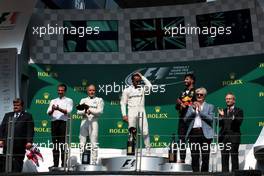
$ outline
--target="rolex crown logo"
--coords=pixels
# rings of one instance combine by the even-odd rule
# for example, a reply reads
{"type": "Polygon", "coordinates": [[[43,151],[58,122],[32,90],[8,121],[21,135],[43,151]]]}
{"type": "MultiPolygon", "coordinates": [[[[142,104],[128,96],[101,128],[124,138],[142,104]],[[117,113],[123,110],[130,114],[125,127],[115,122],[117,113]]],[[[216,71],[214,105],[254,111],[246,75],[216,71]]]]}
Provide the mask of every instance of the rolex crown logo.
{"type": "Polygon", "coordinates": [[[46,127],[48,123],[48,121],[46,120],[42,120],[41,123],[43,127],[46,127]]]}
{"type": "Polygon", "coordinates": [[[47,65],[49,66],[46,66],[46,71],[49,72],[51,71],[51,66],[47,65]]]}
{"type": "Polygon", "coordinates": [[[157,142],[159,141],[160,136],[158,135],[154,135],[154,141],[157,142]]]}
{"type": "Polygon", "coordinates": [[[233,72],[229,74],[231,80],[232,78],[232,80],[235,79],[235,73],[233,72]]]}
{"type": "Polygon", "coordinates": [[[122,121],[118,121],[117,124],[117,126],[120,130],[123,126],[123,122],[122,121]]]}
{"type": "Polygon", "coordinates": [[[82,80],[82,86],[86,86],[88,83],[88,81],[86,80],[82,80]]]}
{"type": "Polygon", "coordinates": [[[160,112],[161,108],[160,106],[156,106],[155,108],[155,112],[158,113],[160,112]]]}
{"type": "Polygon", "coordinates": [[[50,94],[47,92],[46,92],[43,94],[44,98],[44,99],[48,99],[50,94]]]}

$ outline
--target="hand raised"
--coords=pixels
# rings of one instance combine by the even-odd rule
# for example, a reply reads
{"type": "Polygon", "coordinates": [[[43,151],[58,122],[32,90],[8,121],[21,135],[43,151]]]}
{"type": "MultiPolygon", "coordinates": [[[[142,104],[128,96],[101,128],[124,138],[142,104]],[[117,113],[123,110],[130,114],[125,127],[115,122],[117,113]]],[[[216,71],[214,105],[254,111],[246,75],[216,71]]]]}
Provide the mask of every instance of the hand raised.
{"type": "Polygon", "coordinates": [[[123,116],[122,119],[126,122],[128,122],[128,116],[126,115],[127,116],[123,116]]]}
{"type": "Polygon", "coordinates": [[[218,108],[218,112],[220,116],[224,116],[224,112],[222,108],[218,108]]]}

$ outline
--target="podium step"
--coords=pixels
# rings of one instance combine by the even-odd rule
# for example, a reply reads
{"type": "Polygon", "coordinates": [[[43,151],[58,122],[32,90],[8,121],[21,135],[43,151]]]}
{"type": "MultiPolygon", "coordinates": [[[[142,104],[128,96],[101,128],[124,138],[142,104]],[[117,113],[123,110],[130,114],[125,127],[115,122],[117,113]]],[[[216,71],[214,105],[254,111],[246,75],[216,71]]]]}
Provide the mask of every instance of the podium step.
{"type": "Polygon", "coordinates": [[[161,165],[161,171],[164,172],[192,172],[192,166],[190,164],[182,163],[163,163],[165,164],[161,165]]]}
{"type": "Polygon", "coordinates": [[[75,166],[75,169],[73,170],[78,171],[107,171],[106,167],[105,167],[101,165],[92,165],[86,164],[83,164],[75,166]]]}
{"type": "Polygon", "coordinates": [[[135,156],[121,156],[123,157],[106,158],[102,158],[102,165],[104,165],[107,169],[107,171],[155,171],[160,172],[161,170],[161,165],[165,163],[167,159],[162,157],[150,156],[143,156],[140,160],[140,157],[136,158],[135,156]]]}

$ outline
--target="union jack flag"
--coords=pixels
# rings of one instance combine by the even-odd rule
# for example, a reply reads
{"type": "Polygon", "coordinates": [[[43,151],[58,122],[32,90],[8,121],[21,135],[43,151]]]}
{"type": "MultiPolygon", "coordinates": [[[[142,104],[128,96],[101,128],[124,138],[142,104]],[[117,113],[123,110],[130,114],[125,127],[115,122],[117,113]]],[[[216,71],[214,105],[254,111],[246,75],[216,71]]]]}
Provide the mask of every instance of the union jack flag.
{"type": "Polygon", "coordinates": [[[132,51],[139,51],[156,50],[177,49],[181,49],[186,48],[186,42],[185,35],[179,35],[181,34],[173,35],[172,37],[171,33],[166,33],[167,29],[175,27],[184,26],[184,17],[171,17],[167,18],[144,19],[131,20],[130,22],[131,36],[132,47],[132,51]]]}

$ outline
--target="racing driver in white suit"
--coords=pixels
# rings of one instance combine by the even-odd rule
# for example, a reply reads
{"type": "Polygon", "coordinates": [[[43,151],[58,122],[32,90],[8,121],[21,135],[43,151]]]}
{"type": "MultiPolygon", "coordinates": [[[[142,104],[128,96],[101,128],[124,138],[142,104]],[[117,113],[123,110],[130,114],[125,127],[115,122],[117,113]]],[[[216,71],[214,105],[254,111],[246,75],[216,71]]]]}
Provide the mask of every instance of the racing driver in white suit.
{"type": "Polygon", "coordinates": [[[136,128],[136,124],[139,116],[143,117],[143,130],[142,129],[142,122],[139,122],[139,125],[141,132],[143,131],[143,133],[144,142],[147,154],[148,156],[150,153],[150,140],[148,128],[148,124],[146,116],[145,107],[145,94],[146,92],[150,92],[152,85],[148,79],[144,77],[141,73],[138,72],[132,75],[132,85],[124,89],[122,95],[120,103],[121,104],[121,108],[122,116],[124,121],[128,122],[128,128],[132,127],[136,128]],[[145,85],[140,85],[142,79],[145,85]],[[128,108],[128,114],[126,111],[126,105],[128,108]]]}
{"type": "Polygon", "coordinates": [[[88,135],[90,140],[91,146],[91,164],[96,164],[97,162],[98,148],[98,120],[99,116],[103,113],[104,104],[103,99],[95,96],[96,89],[94,85],[90,85],[88,86],[87,87],[87,91],[88,97],[81,99],[80,104],[84,104],[88,105],[89,108],[85,110],[78,110],[77,113],[78,114],[83,116],[80,127],[80,134],[79,136],[81,148],[84,149],[83,147],[85,146],[87,137],[88,135]]]}

